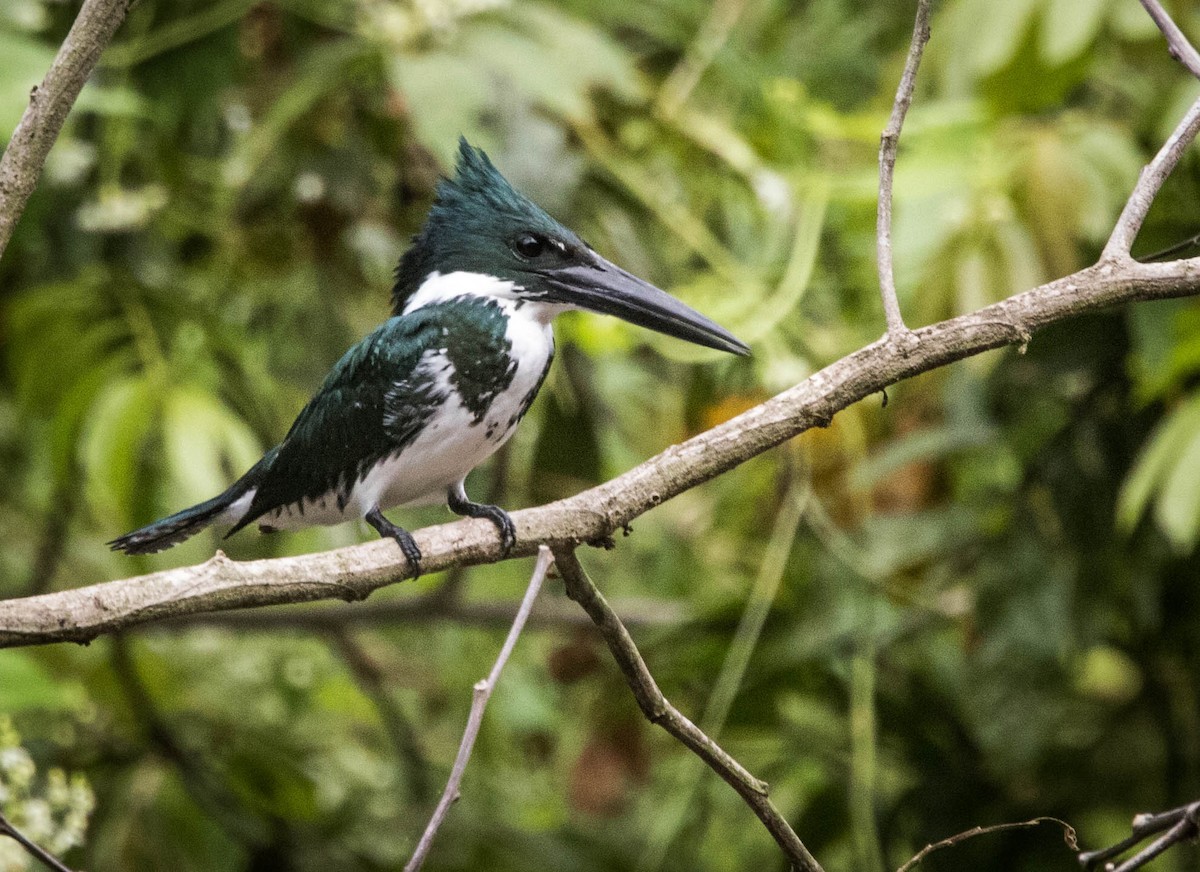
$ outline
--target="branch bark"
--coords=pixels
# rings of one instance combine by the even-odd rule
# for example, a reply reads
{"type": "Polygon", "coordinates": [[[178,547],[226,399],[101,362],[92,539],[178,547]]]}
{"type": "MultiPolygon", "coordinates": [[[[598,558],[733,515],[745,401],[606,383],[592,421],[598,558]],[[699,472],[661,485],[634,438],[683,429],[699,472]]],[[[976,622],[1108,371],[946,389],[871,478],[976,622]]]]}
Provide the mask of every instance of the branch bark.
{"type": "Polygon", "coordinates": [[[910,334],[900,310],[895,282],[891,240],[894,171],[902,125],[913,99],[916,76],[925,46],[930,38],[930,0],[918,0],[913,33],[905,65],[897,91],[889,120],[882,134],[879,155],[880,178],[877,214],[877,263],[882,299],[889,337],[898,338],[910,334]]]}
{"type": "Polygon", "coordinates": [[[406,864],[404,872],[419,872],[432,846],[432,842],[449,811],[450,806],[458,797],[458,790],[479,731],[486,706],[529,615],[549,568],[554,561],[548,548],[541,546],[538,552],[538,558],[520,607],[498,656],[487,677],[474,685],[472,704],[464,734],[445,789],[410,861],[406,864]]]}
{"type": "Polygon", "coordinates": [[[7,819],[4,815],[0,812],[0,836],[6,836],[13,839],[31,856],[35,858],[54,872],[74,872],[53,855],[27,837],[7,819]]]}
{"type": "Polygon", "coordinates": [[[37,185],[46,157],[57,138],[69,112],[103,51],[122,22],[133,0],[85,0],[75,21],[41,84],[31,91],[30,101],[0,161],[0,258],[4,252],[28,200],[37,185]]]}
{"type": "Polygon", "coordinates": [[[738,793],[759,818],[796,869],[802,872],[822,872],[822,868],[769,799],[769,785],[754,776],[671,704],[662,693],[628,632],[599,590],[587,575],[572,548],[556,548],[554,552],[556,565],[565,583],[568,595],[584,609],[597,627],[618,664],[641,710],[650,722],[659,726],[691,750],[738,793]]]}
{"type": "MultiPolygon", "coordinates": [[[[765,403],[665,451],[607,483],[556,503],[512,513],[519,537],[509,557],[530,556],[540,543],[562,548],[604,540],[650,509],[813,427],[826,425],[838,411],[899,381],[991,349],[1028,343],[1033,332],[1076,316],[1121,303],[1200,295],[1200,257],[1166,263],[1140,263],[1127,259],[1101,263],[974,312],[915,330],[916,348],[902,349],[881,339],[841,359],[765,403]]],[[[0,602],[0,648],[65,641],[84,642],[121,629],[181,615],[327,599],[360,600],[375,590],[408,578],[407,566],[393,543],[382,540],[323,553],[238,563],[219,553],[203,564],[42,595],[0,602]]],[[[504,560],[494,527],[487,520],[468,519],[417,531],[414,536],[424,555],[423,568],[426,573],[504,560]]]]}
{"type": "Polygon", "coordinates": [[[1101,864],[1109,872],[1134,872],[1172,847],[1182,842],[1195,839],[1200,833],[1200,800],[1168,811],[1155,814],[1140,814],[1133,819],[1130,836],[1108,848],[1079,854],[1078,859],[1083,869],[1090,870],[1101,864]],[[1164,833],[1142,850],[1118,865],[1113,860],[1158,833],[1164,833]]]}
{"type": "Polygon", "coordinates": [[[1129,257],[1134,242],[1160,189],[1200,131],[1200,98],[1193,104],[1154,158],[1140,173],[1139,180],[1118,219],[1102,254],[1102,261],[1118,261],[1129,257]]]}
{"type": "Polygon", "coordinates": [[[1169,53],[1195,76],[1200,78],[1200,55],[1162,6],[1159,0],[1141,0],[1143,6],[1164,35],[1168,44],[1169,53]]]}

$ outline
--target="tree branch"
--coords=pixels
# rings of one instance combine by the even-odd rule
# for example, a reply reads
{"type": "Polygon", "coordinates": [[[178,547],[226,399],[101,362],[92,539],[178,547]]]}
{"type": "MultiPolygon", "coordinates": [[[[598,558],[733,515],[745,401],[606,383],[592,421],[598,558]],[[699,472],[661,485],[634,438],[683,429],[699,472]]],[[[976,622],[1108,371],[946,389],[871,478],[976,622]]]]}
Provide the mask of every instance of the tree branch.
{"type": "Polygon", "coordinates": [[[1200,55],[1181,30],[1170,17],[1158,0],[1141,0],[1144,7],[1166,38],[1170,55],[1181,63],[1195,76],[1200,78],[1200,55]]]}
{"type": "MultiPolygon", "coordinates": [[[[613,480],[565,500],[513,514],[519,538],[508,556],[502,552],[493,527],[487,520],[470,519],[417,531],[416,538],[424,556],[423,568],[429,572],[529,555],[541,544],[560,548],[607,541],[613,533],[650,509],[815,426],[825,426],[838,411],[901,380],[1010,343],[1025,347],[1034,331],[1100,308],[1142,300],[1200,295],[1200,257],[1166,263],[1139,263],[1129,258],[1129,248],[1159,188],[1200,130],[1200,99],[1140,176],[1098,264],[970,313],[919,329],[903,347],[885,337],[839,360],[765,403],[667,450],[613,480]]],[[[67,641],[86,642],[102,634],[153,621],[205,612],[337,598],[353,601],[408,577],[408,568],[390,541],[379,541],[320,554],[237,563],[218,553],[206,563],[78,589],[0,602],[0,647],[67,641]]]]}
{"type": "Polygon", "coordinates": [[[694,753],[735,790],[759,818],[796,869],[802,872],[822,872],[821,867],[770,800],[768,785],[754,776],[681,713],[664,697],[627,630],[582,567],[572,548],[561,547],[554,550],[556,565],[565,583],[568,595],[580,605],[596,625],[623,673],[641,710],[649,721],[660,726],[694,753]]]}
{"type": "Polygon", "coordinates": [[[133,0],[85,0],[75,21],[41,84],[32,90],[29,103],[0,161],[0,258],[4,252],[28,200],[37,185],[46,157],[57,138],[68,114],[104,49],[123,20],[133,0]]]}
{"type": "MultiPolygon", "coordinates": [[[[1123,210],[1105,247],[1102,258],[1116,260],[1129,257],[1134,242],[1160,189],[1196,136],[1200,123],[1200,98],[1192,106],[1150,164],[1142,170],[1138,181],[1123,210]]],[[[1195,76],[1200,78],[1200,55],[1157,0],[1141,0],[1142,4],[1166,38],[1170,54],[1181,63],[1195,76]]]]}
{"type": "Polygon", "coordinates": [[[1108,848],[1079,854],[1078,860],[1085,870],[1090,870],[1103,863],[1106,872],[1134,872],[1173,846],[1189,839],[1193,839],[1200,835],[1200,800],[1162,813],[1136,815],[1131,826],[1131,836],[1108,848]],[[1135,855],[1119,865],[1109,861],[1164,830],[1168,831],[1135,855]]]}
{"type": "MultiPolygon", "coordinates": [[[[915,349],[900,349],[882,339],[845,357],[763,404],[665,451],[607,483],[553,504],[512,513],[519,537],[509,557],[531,556],[540,543],[560,548],[601,541],[657,505],[720,474],[813,427],[827,425],[835,413],[903,379],[1002,346],[1028,343],[1032,332],[1082,314],[1126,302],[1200,295],[1200,257],[1166,263],[1104,262],[971,313],[918,329],[915,349]]],[[[86,642],[103,634],[165,618],[215,611],[327,599],[359,600],[379,588],[405,580],[409,571],[393,542],[381,540],[323,553],[235,563],[220,552],[203,564],[32,597],[0,601],[0,648],[65,641],[86,642]]],[[[468,519],[416,531],[426,573],[505,559],[493,525],[486,520],[468,519]]]]}
{"type": "Polygon", "coordinates": [[[877,262],[883,304],[889,338],[899,338],[910,334],[900,310],[895,283],[891,239],[894,172],[900,135],[905,117],[912,102],[917,72],[925,46],[930,38],[929,17],[931,0],[918,0],[912,38],[904,70],[898,87],[889,121],[882,134],[879,155],[880,178],[877,217],[877,262]]]}
{"type": "Polygon", "coordinates": [[[1129,258],[1133,244],[1161,187],[1200,131],[1200,98],[1193,104],[1154,158],[1141,172],[1138,181],[1125,206],[1103,251],[1101,261],[1120,261],[1129,258]]]}
{"type": "Polygon", "coordinates": [[[449,811],[450,806],[458,797],[458,790],[480,728],[485,708],[529,615],[550,566],[554,562],[550,550],[542,545],[538,551],[538,558],[520,608],[498,656],[488,676],[474,685],[472,704],[464,734],[444,792],[404,872],[419,872],[432,846],[432,842],[449,811]]]}
{"type": "Polygon", "coordinates": [[[994,833],[1035,827],[1045,822],[1052,822],[1062,827],[1064,839],[1068,847],[1074,852],[1078,848],[1076,832],[1072,826],[1064,821],[1054,817],[1042,816],[1027,821],[1003,823],[989,826],[977,826],[937,842],[928,844],[899,868],[896,872],[909,872],[918,865],[931,853],[950,847],[977,836],[994,833]]]}
{"type": "Polygon", "coordinates": [[[0,836],[8,836],[18,843],[27,853],[55,872],[72,872],[72,870],[45,849],[28,838],[7,819],[4,815],[0,812],[0,836]]]}

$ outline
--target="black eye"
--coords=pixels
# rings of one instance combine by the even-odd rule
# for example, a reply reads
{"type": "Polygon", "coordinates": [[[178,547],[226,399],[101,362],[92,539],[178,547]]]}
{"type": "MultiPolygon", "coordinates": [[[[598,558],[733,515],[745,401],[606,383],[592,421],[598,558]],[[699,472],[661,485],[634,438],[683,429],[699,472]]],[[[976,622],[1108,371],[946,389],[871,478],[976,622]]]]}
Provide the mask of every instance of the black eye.
{"type": "Polygon", "coordinates": [[[513,250],[520,256],[527,259],[535,259],[539,257],[545,252],[548,242],[546,238],[532,233],[522,233],[515,238],[512,243],[513,250]]]}

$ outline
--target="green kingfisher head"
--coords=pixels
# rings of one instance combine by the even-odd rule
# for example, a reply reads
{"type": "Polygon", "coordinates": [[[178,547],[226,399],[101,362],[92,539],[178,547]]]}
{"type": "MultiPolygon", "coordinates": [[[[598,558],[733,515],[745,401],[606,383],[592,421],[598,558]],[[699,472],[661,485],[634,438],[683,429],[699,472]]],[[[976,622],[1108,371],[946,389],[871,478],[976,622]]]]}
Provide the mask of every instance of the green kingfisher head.
{"type": "Polygon", "coordinates": [[[629,273],[597,254],[590,246],[513,187],[495,168],[485,153],[462,139],[454,178],[441,180],[427,221],[399,263],[392,298],[394,313],[400,315],[471,285],[470,278],[491,280],[485,286],[515,300],[541,303],[548,312],[582,309],[618,317],[632,323],[707,347],[744,355],[749,348],[731,333],[663,291],[629,273]]]}

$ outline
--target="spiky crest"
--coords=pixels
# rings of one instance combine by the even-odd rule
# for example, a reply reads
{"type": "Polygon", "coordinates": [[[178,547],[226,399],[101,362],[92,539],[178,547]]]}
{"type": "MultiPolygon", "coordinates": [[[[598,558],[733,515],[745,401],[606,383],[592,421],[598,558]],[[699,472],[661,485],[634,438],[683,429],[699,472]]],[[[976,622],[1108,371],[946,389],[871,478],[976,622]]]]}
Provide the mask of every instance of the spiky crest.
{"type": "Polygon", "coordinates": [[[454,178],[442,178],[436,189],[436,198],[424,225],[398,264],[392,296],[393,314],[401,314],[409,300],[432,273],[472,272],[520,282],[527,266],[514,255],[511,249],[512,240],[518,233],[531,232],[558,240],[570,247],[586,248],[579,238],[512,186],[494,166],[484,151],[470,144],[461,136],[454,178]]]}

